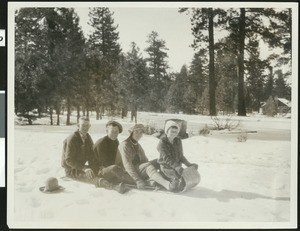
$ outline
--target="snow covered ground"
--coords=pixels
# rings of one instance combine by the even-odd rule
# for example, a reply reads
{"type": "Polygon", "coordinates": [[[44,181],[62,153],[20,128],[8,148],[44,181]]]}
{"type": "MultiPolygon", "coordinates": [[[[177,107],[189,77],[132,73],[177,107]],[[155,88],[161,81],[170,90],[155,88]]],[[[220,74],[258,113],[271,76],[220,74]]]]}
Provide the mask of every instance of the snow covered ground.
{"type": "MultiPolygon", "coordinates": [[[[231,120],[240,120],[240,126],[234,131],[255,131],[255,133],[247,133],[247,142],[237,142],[238,133],[231,131],[214,131],[206,136],[200,136],[197,132],[207,124],[211,126],[211,118],[206,116],[194,116],[148,113],[138,113],[139,122],[163,129],[164,120],[172,118],[184,119],[188,122],[187,131],[191,136],[183,141],[185,155],[190,161],[198,164],[201,177],[201,181],[199,185],[190,191],[179,194],[133,190],[123,195],[113,191],[97,188],[92,185],[76,182],[63,180],[64,172],[60,165],[62,149],[62,140],[75,130],[76,126],[60,126],[38,125],[27,126],[15,125],[13,143],[8,149],[8,174],[9,178],[8,187],[8,224],[12,227],[69,227],[84,228],[88,227],[101,228],[108,227],[119,228],[183,228],[192,227],[196,228],[249,227],[292,227],[296,225],[295,207],[297,203],[295,196],[295,185],[297,154],[291,146],[291,119],[283,118],[270,118],[258,116],[248,117],[232,117],[231,120]],[[39,191],[39,187],[43,186],[46,179],[52,176],[58,178],[59,184],[66,188],[63,192],[54,194],[44,194],[39,191]]],[[[156,148],[159,140],[151,135],[144,135],[140,142],[150,160],[159,157],[156,148]]],[[[109,118],[97,121],[92,113],[91,118],[92,125],[90,132],[94,142],[105,135],[105,124],[109,118]]],[[[124,127],[123,133],[119,135],[119,142],[128,137],[128,130],[134,123],[127,119],[117,119],[124,127]]],[[[44,121],[36,121],[36,123],[49,123],[48,119],[44,121]]]]}

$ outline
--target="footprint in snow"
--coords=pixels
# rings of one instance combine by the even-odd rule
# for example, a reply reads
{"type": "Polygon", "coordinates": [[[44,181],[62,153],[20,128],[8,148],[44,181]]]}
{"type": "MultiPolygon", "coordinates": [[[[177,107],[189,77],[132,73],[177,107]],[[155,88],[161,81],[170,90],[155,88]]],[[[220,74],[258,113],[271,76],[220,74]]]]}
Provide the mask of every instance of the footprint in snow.
{"type": "Polygon", "coordinates": [[[80,205],[84,204],[88,204],[90,202],[87,200],[81,199],[83,200],[77,200],[76,203],[80,205]]]}
{"type": "Polygon", "coordinates": [[[41,205],[40,201],[36,198],[31,198],[30,205],[31,207],[36,208],[40,206],[41,205]]]}
{"type": "Polygon", "coordinates": [[[42,168],[44,169],[39,169],[35,172],[39,175],[45,173],[47,173],[51,170],[48,168],[42,168]]]}

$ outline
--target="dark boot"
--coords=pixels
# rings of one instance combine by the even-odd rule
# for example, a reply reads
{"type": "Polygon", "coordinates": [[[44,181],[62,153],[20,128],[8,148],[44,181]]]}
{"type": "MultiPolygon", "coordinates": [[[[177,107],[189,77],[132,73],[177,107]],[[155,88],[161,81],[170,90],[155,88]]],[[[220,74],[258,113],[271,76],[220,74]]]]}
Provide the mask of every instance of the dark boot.
{"type": "Polygon", "coordinates": [[[129,191],[131,189],[128,187],[122,182],[122,183],[117,184],[113,186],[115,188],[113,189],[117,191],[121,194],[123,194],[129,191]]]}
{"type": "Polygon", "coordinates": [[[104,188],[110,190],[114,190],[122,194],[123,194],[128,191],[129,191],[129,189],[124,183],[116,184],[112,184],[112,183],[108,181],[103,178],[99,178],[97,182],[96,187],[99,187],[104,188]]]}

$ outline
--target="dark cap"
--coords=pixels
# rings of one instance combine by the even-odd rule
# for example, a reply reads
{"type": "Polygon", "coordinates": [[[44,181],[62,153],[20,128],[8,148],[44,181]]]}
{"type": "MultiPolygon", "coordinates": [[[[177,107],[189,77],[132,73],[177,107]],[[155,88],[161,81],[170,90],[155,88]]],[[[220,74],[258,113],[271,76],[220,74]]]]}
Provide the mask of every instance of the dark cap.
{"type": "Polygon", "coordinates": [[[118,126],[119,130],[119,133],[122,133],[123,129],[121,124],[113,120],[111,120],[106,123],[106,127],[110,125],[117,126],[118,126]]]}

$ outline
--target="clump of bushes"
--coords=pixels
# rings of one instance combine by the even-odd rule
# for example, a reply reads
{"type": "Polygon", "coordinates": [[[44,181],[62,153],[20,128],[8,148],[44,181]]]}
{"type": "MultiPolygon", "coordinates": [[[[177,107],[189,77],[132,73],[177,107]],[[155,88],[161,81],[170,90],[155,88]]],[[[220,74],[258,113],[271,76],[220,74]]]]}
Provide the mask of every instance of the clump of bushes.
{"type": "Polygon", "coordinates": [[[221,130],[228,129],[230,131],[236,128],[240,125],[240,119],[239,121],[235,121],[230,118],[232,117],[227,117],[226,120],[220,120],[220,118],[216,116],[212,117],[211,116],[212,122],[213,120],[215,130],[221,130]]]}
{"type": "Polygon", "coordinates": [[[150,135],[152,135],[158,131],[155,127],[150,125],[146,125],[145,128],[145,134],[150,135]]]}
{"type": "Polygon", "coordinates": [[[206,136],[210,133],[210,129],[208,127],[206,123],[205,126],[205,127],[199,130],[199,134],[205,136],[206,136]]]}
{"type": "Polygon", "coordinates": [[[237,137],[238,142],[246,142],[248,138],[248,136],[246,132],[241,132],[243,133],[240,133],[237,137]]]}

